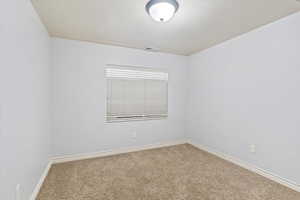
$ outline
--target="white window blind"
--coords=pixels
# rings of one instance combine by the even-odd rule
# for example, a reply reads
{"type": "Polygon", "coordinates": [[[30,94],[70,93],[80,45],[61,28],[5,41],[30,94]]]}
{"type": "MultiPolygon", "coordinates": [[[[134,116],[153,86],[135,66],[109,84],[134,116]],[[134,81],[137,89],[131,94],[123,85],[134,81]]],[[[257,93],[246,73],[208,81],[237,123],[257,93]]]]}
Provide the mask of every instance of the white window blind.
{"type": "Polygon", "coordinates": [[[162,72],[144,71],[121,69],[109,68],[106,69],[107,87],[107,121],[119,121],[126,120],[147,119],[151,119],[167,117],[168,113],[168,73],[162,72]]]}

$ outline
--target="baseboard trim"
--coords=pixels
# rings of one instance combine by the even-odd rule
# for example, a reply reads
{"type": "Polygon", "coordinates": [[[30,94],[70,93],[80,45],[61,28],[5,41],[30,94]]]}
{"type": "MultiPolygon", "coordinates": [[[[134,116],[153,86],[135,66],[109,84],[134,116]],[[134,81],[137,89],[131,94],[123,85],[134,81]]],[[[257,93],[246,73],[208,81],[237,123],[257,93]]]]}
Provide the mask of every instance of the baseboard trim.
{"type": "Polygon", "coordinates": [[[130,147],[117,149],[113,150],[109,150],[97,152],[87,153],[71,155],[54,157],[52,158],[52,162],[55,163],[63,163],[73,161],[88,159],[102,157],[108,156],[121,154],[139,151],[152,149],[164,147],[172,146],[186,143],[186,140],[174,140],[176,141],[165,142],[152,144],[140,146],[130,147]]]}
{"type": "Polygon", "coordinates": [[[52,165],[52,160],[50,160],[47,165],[38,182],[29,200],[34,200],[36,199],[44,181],[48,174],[52,165]]]}
{"type": "Polygon", "coordinates": [[[187,143],[192,145],[197,148],[212,154],[223,159],[228,161],[248,170],[260,175],[273,181],[285,186],[298,192],[300,192],[300,185],[292,181],[277,175],[267,170],[262,169],[255,166],[239,159],[234,157],[217,151],[213,149],[203,145],[190,141],[187,142],[187,143]]]}

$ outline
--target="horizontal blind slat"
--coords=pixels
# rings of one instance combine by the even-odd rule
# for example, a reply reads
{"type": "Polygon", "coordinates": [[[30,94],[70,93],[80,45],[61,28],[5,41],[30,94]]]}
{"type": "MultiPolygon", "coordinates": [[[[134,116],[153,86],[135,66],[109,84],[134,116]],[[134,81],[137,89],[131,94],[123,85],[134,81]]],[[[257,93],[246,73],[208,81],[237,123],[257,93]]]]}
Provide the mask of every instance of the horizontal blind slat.
{"type": "Polygon", "coordinates": [[[109,78],[120,78],[139,79],[144,79],[161,80],[168,80],[168,73],[162,72],[143,71],[131,70],[116,69],[108,68],[110,69],[106,69],[106,77],[109,78]]]}

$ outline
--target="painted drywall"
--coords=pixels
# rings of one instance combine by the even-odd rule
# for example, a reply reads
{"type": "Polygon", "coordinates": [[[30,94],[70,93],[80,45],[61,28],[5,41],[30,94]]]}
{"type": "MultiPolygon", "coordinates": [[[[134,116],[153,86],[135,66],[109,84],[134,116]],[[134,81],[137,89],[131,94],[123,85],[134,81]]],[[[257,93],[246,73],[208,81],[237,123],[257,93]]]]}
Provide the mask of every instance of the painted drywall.
{"type": "Polygon", "coordinates": [[[49,66],[50,58],[50,39],[45,29],[39,19],[29,0],[6,0],[0,7],[0,200],[16,200],[15,188],[17,184],[20,184],[20,200],[28,200],[43,171],[47,164],[50,155],[49,112],[50,76],[49,66]]]}
{"type": "Polygon", "coordinates": [[[53,152],[54,156],[59,156],[95,152],[106,150],[139,146],[183,139],[185,135],[186,79],[187,57],[168,54],[156,53],[132,49],[102,45],[92,43],[52,38],[52,66],[53,86],[52,90],[53,106],[53,152]],[[106,107],[106,88],[105,73],[106,64],[112,64],[142,66],[169,72],[169,115],[167,119],[146,121],[135,121],[116,123],[105,123],[106,107]],[[137,134],[136,139],[132,138],[133,133],[137,134]]]}
{"type": "Polygon", "coordinates": [[[190,57],[189,76],[188,123],[188,136],[192,141],[230,155],[285,178],[300,184],[300,134],[300,121],[299,117],[300,109],[300,61],[299,57],[300,47],[300,12],[251,32],[194,55],[190,57]],[[251,144],[256,145],[256,153],[250,153],[251,144]]]}

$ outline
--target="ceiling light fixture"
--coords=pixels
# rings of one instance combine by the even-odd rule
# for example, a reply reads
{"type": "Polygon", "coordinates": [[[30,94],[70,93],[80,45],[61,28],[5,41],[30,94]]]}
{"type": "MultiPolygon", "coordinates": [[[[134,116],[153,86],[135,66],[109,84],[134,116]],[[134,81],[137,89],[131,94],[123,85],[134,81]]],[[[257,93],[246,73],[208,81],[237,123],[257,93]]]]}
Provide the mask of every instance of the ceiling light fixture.
{"type": "Polygon", "coordinates": [[[178,10],[179,6],[178,2],[175,0],[150,0],[146,5],[146,10],[149,15],[155,20],[161,22],[166,22],[170,20],[178,10]]]}

